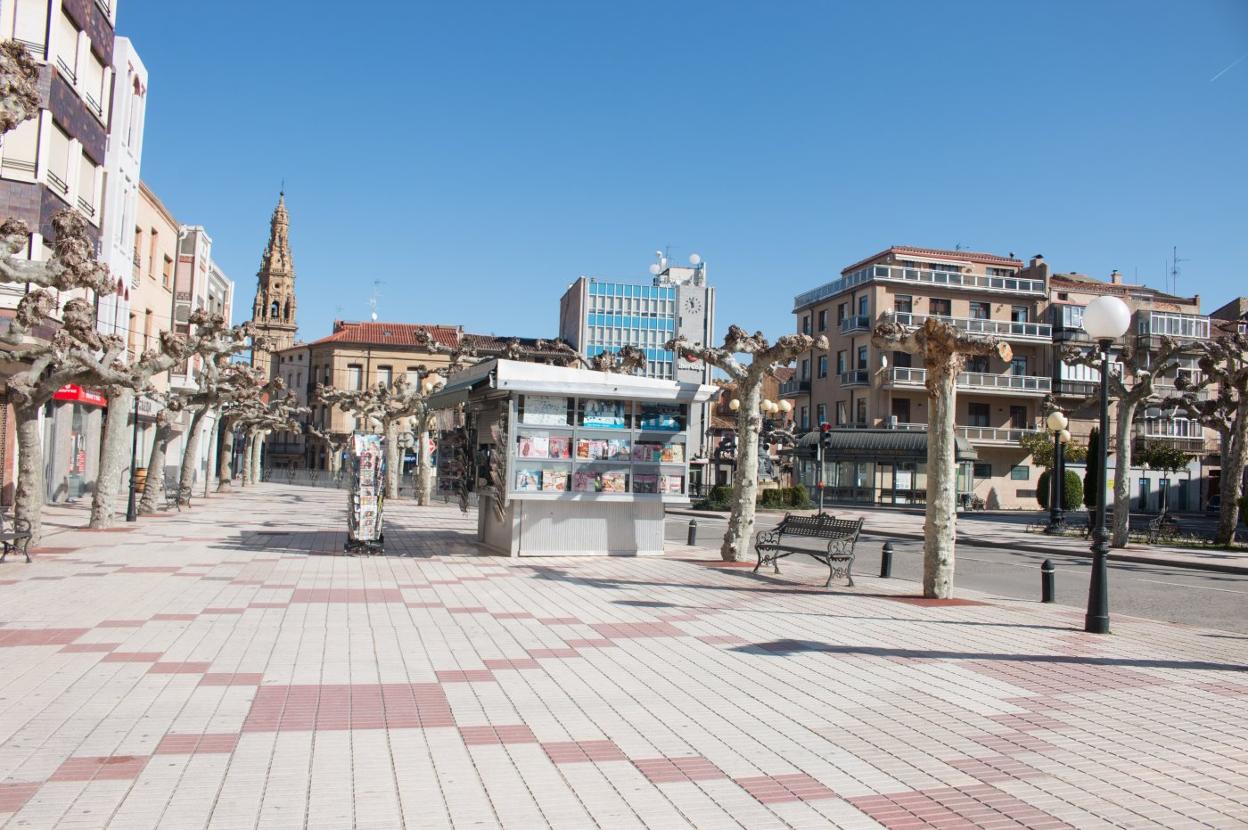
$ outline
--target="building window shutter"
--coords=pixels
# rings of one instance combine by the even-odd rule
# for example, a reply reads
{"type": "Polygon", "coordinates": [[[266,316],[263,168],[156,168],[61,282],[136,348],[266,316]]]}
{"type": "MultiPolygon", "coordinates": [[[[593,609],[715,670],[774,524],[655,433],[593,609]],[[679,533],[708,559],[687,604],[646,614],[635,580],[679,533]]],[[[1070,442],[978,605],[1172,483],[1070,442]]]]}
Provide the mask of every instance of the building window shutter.
{"type": "Polygon", "coordinates": [[[48,3],[44,0],[17,0],[16,4],[13,34],[15,39],[35,48],[38,56],[42,57],[46,39],[48,3]]]}
{"type": "Polygon", "coordinates": [[[55,54],[58,67],[66,75],[72,84],[77,84],[77,68],[78,31],[70,19],[62,12],[57,21],[55,36],[55,54]]]}
{"type": "Polygon", "coordinates": [[[36,167],[38,148],[39,118],[32,118],[20,124],[12,131],[4,135],[0,145],[0,166],[5,177],[35,182],[36,167]]]}

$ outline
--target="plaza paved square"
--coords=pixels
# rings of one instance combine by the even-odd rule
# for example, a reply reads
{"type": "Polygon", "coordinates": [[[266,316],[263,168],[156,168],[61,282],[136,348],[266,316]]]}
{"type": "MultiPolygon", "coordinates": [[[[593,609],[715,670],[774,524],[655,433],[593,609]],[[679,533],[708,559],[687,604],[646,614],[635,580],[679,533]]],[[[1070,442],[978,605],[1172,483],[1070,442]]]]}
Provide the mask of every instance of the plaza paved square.
{"type": "Polygon", "coordinates": [[[1075,610],[975,595],[947,603],[916,600],[914,584],[860,576],[857,588],[823,591],[819,567],[790,563],[778,578],[720,564],[711,550],[674,547],[664,559],[509,559],[482,555],[472,542],[476,519],[448,506],[388,505],[387,557],[342,557],[344,494],[268,484],[111,532],[61,531],[49,538],[31,566],[12,559],[0,569],[0,827],[236,828],[617,827],[1216,827],[1248,825],[1248,638],[1117,616],[1113,637],[1084,635],[1075,610]]]}

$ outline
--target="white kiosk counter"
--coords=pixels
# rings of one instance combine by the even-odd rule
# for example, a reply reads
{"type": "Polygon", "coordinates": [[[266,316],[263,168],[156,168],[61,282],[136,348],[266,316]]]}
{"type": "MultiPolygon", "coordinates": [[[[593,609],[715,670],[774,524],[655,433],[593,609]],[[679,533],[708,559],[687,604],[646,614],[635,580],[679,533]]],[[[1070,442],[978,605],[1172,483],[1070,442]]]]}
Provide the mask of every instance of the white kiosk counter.
{"type": "Polygon", "coordinates": [[[430,398],[432,408],[465,405],[470,445],[475,450],[479,541],[510,556],[553,555],[662,555],[664,546],[664,505],[689,503],[689,405],[708,401],[718,390],[713,386],[507,360],[490,360],[452,376],[447,386],[430,398]]]}

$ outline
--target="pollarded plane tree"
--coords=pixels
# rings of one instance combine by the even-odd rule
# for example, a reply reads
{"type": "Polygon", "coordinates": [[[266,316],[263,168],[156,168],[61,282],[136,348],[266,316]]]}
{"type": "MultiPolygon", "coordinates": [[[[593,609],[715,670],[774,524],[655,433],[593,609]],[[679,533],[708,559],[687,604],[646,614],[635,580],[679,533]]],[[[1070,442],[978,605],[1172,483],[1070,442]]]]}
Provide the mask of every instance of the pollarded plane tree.
{"type": "Polygon", "coordinates": [[[738,447],[728,527],[721,546],[721,557],[727,561],[745,561],[749,555],[749,546],[754,535],[755,507],[758,489],[758,465],[759,439],[763,423],[760,405],[763,399],[762,387],[765,379],[774,375],[776,369],[788,365],[799,355],[813,348],[827,350],[828,343],[825,337],[814,338],[803,334],[785,335],[772,344],[759,332],[751,335],[734,325],[729,327],[722,346],[713,347],[690,343],[682,335],[667,342],[664,347],[684,358],[705,362],[721,370],[736,382],[740,404],[737,414],[738,447]],[[736,356],[744,354],[752,357],[748,364],[741,363],[736,356]]]}
{"type": "Polygon", "coordinates": [[[8,132],[24,122],[38,115],[40,107],[40,98],[38,90],[39,69],[24,45],[12,40],[0,43],[0,134],[8,132]]]}
{"type": "MultiPolygon", "coordinates": [[[[1155,353],[1140,347],[1128,337],[1116,363],[1111,363],[1109,394],[1113,407],[1115,443],[1114,488],[1111,541],[1111,547],[1124,547],[1128,544],[1130,509],[1129,472],[1132,464],[1132,425],[1141,406],[1159,402],[1162,397],[1155,381],[1172,375],[1179,366],[1180,345],[1171,338],[1163,337],[1159,348],[1155,353]]],[[[1084,365],[1099,372],[1101,364],[1099,350],[1068,347],[1062,350],[1060,357],[1064,362],[1084,365]]],[[[1099,395],[1093,395],[1073,407],[1074,411],[1099,407],[1099,395]]]]}
{"type": "Polygon", "coordinates": [[[222,367],[218,383],[213,392],[211,405],[218,413],[218,430],[222,438],[218,467],[218,493],[231,491],[234,474],[233,467],[236,433],[247,418],[257,416],[265,407],[270,397],[282,395],[285,391],[284,381],[277,377],[266,380],[263,370],[238,363],[229,363],[222,367]]]}
{"type": "Polygon", "coordinates": [[[309,415],[309,408],[300,406],[294,391],[287,391],[283,394],[274,394],[245,408],[235,422],[235,427],[244,434],[244,469],[242,479],[244,485],[260,483],[262,477],[261,464],[261,451],[265,437],[276,430],[297,433],[302,431],[301,418],[309,415]]]}
{"type": "Polygon", "coordinates": [[[1012,349],[1007,342],[994,337],[966,331],[935,318],[928,318],[921,327],[902,326],[890,315],[880,322],[873,331],[872,344],[881,350],[902,351],[921,356],[924,362],[929,403],[927,481],[924,539],[924,596],[931,598],[953,598],[956,534],[956,432],[955,427],[956,383],[968,356],[997,354],[1007,364],[1012,358],[1012,349]]]}
{"type": "Polygon", "coordinates": [[[1240,502],[1243,492],[1243,477],[1248,458],[1248,336],[1243,333],[1230,333],[1196,343],[1201,378],[1193,383],[1181,376],[1175,383],[1177,394],[1165,400],[1162,406],[1174,406],[1207,427],[1218,431],[1221,443],[1221,485],[1219,517],[1215,540],[1218,544],[1231,545],[1240,519],[1240,502]]]}

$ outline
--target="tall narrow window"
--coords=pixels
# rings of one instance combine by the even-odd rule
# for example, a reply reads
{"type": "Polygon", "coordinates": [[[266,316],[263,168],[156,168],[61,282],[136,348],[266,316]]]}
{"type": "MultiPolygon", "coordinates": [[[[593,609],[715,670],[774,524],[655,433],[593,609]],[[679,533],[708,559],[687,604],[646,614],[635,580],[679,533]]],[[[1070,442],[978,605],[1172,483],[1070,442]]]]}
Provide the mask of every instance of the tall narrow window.
{"type": "Polygon", "coordinates": [[[35,181],[37,161],[40,118],[36,117],[23,122],[0,139],[0,167],[5,178],[18,179],[31,182],[35,181]]]}
{"type": "Polygon", "coordinates": [[[970,302],[971,318],[985,320],[990,318],[991,314],[991,304],[987,302],[970,302]]]}
{"type": "Polygon", "coordinates": [[[44,53],[47,27],[48,5],[47,0],[17,0],[14,12],[13,38],[26,45],[37,59],[42,59],[44,53]]]}
{"type": "Polygon", "coordinates": [[[379,384],[389,387],[393,381],[393,368],[390,366],[379,366],[377,370],[377,380],[379,384]]]}
{"type": "Polygon", "coordinates": [[[47,174],[48,186],[63,197],[67,195],[69,190],[69,161],[70,139],[67,133],[58,126],[54,124],[49,134],[49,160],[47,174]]]}
{"type": "Polygon", "coordinates": [[[866,370],[868,367],[868,346],[859,346],[857,354],[857,370],[866,370]]]}
{"type": "Polygon", "coordinates": [[[990,426],[991,409],[989,404],[979,403],[968,403],[968,416],[969,426],[985,428],[990,426]]]}
{"type": "Polygon", "coordinates": [[[827,355],[820,355],[818,359],[818,371],[817,378],[823,378],[827,377],[828,363],[827,355]]]}
{"type": "Polygon", "coordinates": [[[85,154],[81,154],[78,176],[78,188],[77,203],[80,210],[89,217],[98,221],[96,191],[97,167],[85,154]]]}
{"type": "Polygon", "coordinates": [[[363,367],[358,364],[352,364],[347,366],[348,374],[348,389],[355,390],[359,390],[363,388],[363,367]]]}
{"type": "Polygon", "coordinates": [[[57,21],[54,33],[55,41],[54,55],[58,69],[67,77],[71,84],[77,83],[77,75],[78,30],[63,10],[57,21]]]}

